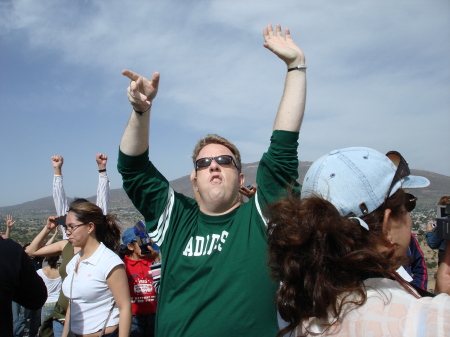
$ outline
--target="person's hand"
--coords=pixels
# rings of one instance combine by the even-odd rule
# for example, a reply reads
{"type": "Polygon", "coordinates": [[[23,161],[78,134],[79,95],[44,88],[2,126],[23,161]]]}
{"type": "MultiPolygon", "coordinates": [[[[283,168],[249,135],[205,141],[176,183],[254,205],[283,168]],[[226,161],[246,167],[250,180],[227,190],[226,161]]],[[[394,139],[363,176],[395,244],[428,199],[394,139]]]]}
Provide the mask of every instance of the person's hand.
{"type": "Polygon", "coordinates": [[[58,155],[54,155],[50,158],[52,159],[52,164],[54,168],[61,168],[64,160],[62,156],[58,155]]]}
{"type": "Polygon", "coordinates": [[[59,226],[56,226],[53,234],[54,237],[58,234],[59,230],[59,226]]]}
{"type": "Polygon", "coordinates": [[[255,184],[252,184],[252,189],[247,188],[247,187],[242,185],[239,190],[240,193],[245,196],[249,199],[253,197],[256,193],[257,187],[255,184]]]}
{"type": "Polygon", "coordinates": [[[127,77],[131,80],[130,84],[127,89],[127,95],[130,102],[134,109],[138,111],[147,111],[151,105],[153,100],[157,94],[160,76],[159,72],[155,72],[152,76],[151,82],[144,77],[129,70],[123,70],[122,74],[127,77]]]}
{"type": "Polygon", "coordinates": [[[149,252],[145,253],[142,252],[142,256],[143,255],[148,258],[150,258],[154,260],[159,256],[159,253],[152,248],[151,245],[147,245],[147,248],[149,252]]]}
{"type": "Polygon", "coordinates": [[[148,246],[147,244],[148,253],[142,254],[148,258],[150,258],[155,261],[159,261],[159,252],[158,252],[152,248],[153,242],[154,244],[153,240],[150,240],[150,244],[148,246]]]}
{"type": "Polygon", "coordinates": [[[435,229],[432,225],[432,222],[428,222],[426,226],[426,231],[433,231],[435,229]]]}
{"type": "Polygon", "coordinates": [[[156,262],[160,261],[160,256],[159,252],[155,251],[153,248],[148,246],[149,249],[151,253],[150,252],[149,258],[156,262]]]}
{"type": "Polygon", "coordinates": [[[99,154],[96,154],[96,161],[98,165],[98,169],[101,170],[106,169],[106,166],[108,158],[107,155],[101,153],[97,153],[99,154]]]}
{"type": "Polygon", "coordinates": [[[51,159],[52,159],[52,163],[54,170],[54,175],[62,175],[62,167],[64,160],[62,156],[58,155],[53,155],[51,159]]]}
{"type": "Polygon", "coordinates": [[[5,219],[6,225],[9,229],[10,228],[17,222],[12,220],[14,219],[13,218],[12,215],[6,215],[5,219]]]}
{"type": "Polygon", "coordinates": [[[58,225],[56,222],[56,219],[60,218],[62,216],[51,216],[47,219],[46,226],[49,231],[51,231],[59,226],[58,225]]]}
{"type": "Polygon", "coordinates": [[[279,24],[276,25],[276,32],[273,31],[273,27],[269,24],[266,28],[264,28],[263,34],[265,42],[264,47],[270,50],[281,59],[285,62],[288,68],[306,64],[305,63],[305,57],[303,51],[291,40],[290,32],[288,28],[285,29],[285,36],[284,38],[279,24]]]}

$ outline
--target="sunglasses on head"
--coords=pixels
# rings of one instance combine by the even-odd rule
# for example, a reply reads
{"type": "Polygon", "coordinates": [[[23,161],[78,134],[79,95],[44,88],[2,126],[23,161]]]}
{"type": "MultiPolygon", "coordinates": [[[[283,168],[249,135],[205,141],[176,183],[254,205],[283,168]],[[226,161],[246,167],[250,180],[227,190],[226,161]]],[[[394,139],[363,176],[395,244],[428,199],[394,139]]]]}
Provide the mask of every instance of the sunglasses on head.
{"type": "Polygon", "coordinates": [[[386,155],[394,164],[397,168],[387,194],[386,198],[389,197],[390,193],[391,193],[392,189],[398,181],[407,176],[410,175],[410,170],[407,162],[406,161],[399,152],[395,151],[389,151],[386,155]]]}
{"type": "Polygon", "coordinates": [[[222,156],[212,157],[207,157],[201,158],[196,161],[196,170],[203,167],[207,167],[211,165],[212,161],[215,160],[217,164],[221,165],[225,165],[233,163],[237,169],[237,165],[233,157],[228,155],[220,155],[222,156]]]}
{"type": "Polygon", "coordinates": [[[409,193],[405,193],[405,207],[408,212],[410,212],[414,209],[416,205],[417,197],[409,193]]]}

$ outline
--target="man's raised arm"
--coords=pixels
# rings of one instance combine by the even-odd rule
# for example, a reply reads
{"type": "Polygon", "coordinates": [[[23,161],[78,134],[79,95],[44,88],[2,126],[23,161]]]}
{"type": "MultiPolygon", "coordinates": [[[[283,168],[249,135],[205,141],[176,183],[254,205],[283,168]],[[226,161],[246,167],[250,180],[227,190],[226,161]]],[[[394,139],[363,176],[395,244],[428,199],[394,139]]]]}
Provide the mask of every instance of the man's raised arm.
{"type": "Polygon", "coordinates": [[[96,156],[96,161],[98,166],[99,178],[98,186],[97,191],[97,199],[96,203],[102,210],[104,215],[108,214],[108,210],[110,195],[110,182],[107,173],[106,165],[108,160],[108,156],[99,152],[96,156]]]}
{"type": "Polygon", "coordinates": [[[305,57],[301,49],[292,41],[289,29],[285,28],[285,38],[282,33],[281,26],[277,24],[274,33],[272,25],[268,25],[263,32],[265,42],[264,47],[270,50],[287,64],[287,72],[283,94],[274,123],[273,130],[299,131],[304,114],[306,97],[306,74],[305,57]]]}
{"type": "Polygon", "coordinates": [[[125,154],[134,156],[142,154],[148,149],[149,133],[150,111],[153,99],[155,98],[158,90],[159,78],[159,73],[155,72],[152,77],[151,81],[129,70],[123,70],[122,74],[131,80],[130,84],[127,89],[128,98],[133,108],[133,110],[121,140],[120,146],[120,150],[125,154]]]}
{"type": "MultiPolygon", "coordinates": [[[[54,171],[53,186],[53,198],[57,215],[62,216],[60,215],[65,215],[68,210],[68,203],[66,195],[64,189],[63,185],[63,181],[62,168],[64,161],[63,157],[59,155],[53,155],[51,158],[54,171]]],[[[63,233],[65,233],[63,229],[61,228],[63,233]]]]}

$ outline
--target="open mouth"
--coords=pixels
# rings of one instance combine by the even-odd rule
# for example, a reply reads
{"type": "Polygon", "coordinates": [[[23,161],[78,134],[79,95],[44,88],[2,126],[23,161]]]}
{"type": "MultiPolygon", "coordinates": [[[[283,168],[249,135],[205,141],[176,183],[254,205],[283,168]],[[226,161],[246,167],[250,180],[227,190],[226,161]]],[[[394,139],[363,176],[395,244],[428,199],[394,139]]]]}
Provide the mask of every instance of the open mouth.
{"type": "Polygon", "coordinates": [[[213,183],[220,183],[222,180],[221,176],[217,175],[213,175],[215,176],[212,176],[210,182],[213,183]]]}

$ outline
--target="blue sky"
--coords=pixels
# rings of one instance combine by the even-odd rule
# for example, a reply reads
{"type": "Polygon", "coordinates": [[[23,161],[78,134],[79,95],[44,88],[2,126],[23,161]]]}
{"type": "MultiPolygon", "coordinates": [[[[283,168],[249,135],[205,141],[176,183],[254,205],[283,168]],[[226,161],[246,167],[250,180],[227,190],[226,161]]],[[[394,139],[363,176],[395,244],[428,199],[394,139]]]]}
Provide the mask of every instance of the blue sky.
{"type": "Polygon", "coordinates": [[[50,157],[57,153],[65,157],[63,171],[67,196],[95,196],[97,181],[95,154],[101,152],[110,155],[108,165],[112,189],[121,187],[121,179],[116,169],[118,145],[131,110],[125,92],[128,82],[120,71],[127,68],[149,77],[155,70],[161,73],[160,91],[153,105],[150,144],[151,158],[170,181],[188,174],[192,171],[191,151],[198,138],[208,133],[217,133],[230,139],[240,148],[245,163],[258,161],[268,145],[273,121],[281,95],[286,70],[284,63],[263,47],[262,29],[269,23],[290,27],[293,39],[306,54],[308,85],[306,114],[301,132],[299,152],[300,160],[313,161],[330,150],[351,146],[368,146],[383,152],[395,149],[402,153],[412,167],[449,175],[450,69],[450,1],[432,0],[426,3],[417,0],[341,1],[300,0],[290,1],[172,1],[117,1],[24,0],[0,2],[0,153],[1,163],[0,188],[0,206],[13,205],[51,195],[52,169],[50,157]]]}

